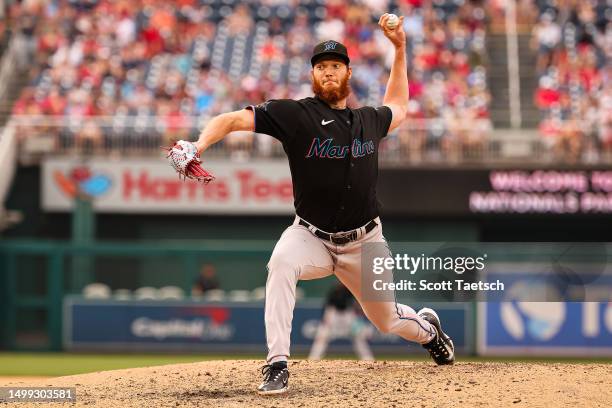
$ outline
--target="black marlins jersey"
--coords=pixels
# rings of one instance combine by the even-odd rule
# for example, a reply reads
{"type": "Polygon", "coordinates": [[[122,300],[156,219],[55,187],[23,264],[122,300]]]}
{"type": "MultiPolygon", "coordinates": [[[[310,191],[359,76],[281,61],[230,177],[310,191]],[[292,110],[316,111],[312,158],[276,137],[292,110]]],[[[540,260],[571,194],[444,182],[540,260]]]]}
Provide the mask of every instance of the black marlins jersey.
{"type": "Polygon", "coordinates": [[[271,135],[280,141],[288,157],[293,182],[294,202],[297,215],[325,232],[334,232],[351,230],[359,227],[378,216],[378,203],[376,195],[376,187],[378,171],[378,148],[380,140],[387,134],[392,118],[392,111],[387,106],[339,110],[333,109],[319,98],[307,98],[299,100],[270,100],[259,105],[247,107],[255,112],[255,132],[271,135]]]}

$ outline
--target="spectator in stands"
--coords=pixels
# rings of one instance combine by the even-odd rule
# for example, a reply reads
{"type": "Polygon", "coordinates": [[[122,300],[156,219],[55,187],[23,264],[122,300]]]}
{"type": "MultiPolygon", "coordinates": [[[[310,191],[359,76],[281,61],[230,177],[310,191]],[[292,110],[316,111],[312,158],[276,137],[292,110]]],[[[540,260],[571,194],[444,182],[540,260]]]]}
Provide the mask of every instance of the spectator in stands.
{"type": "Polygon", "coordinates": [[[64,115],[67,105],[67,100],[61,93],[58,87],[54,85],[50,91],[46,98],[43,99],[40,103],[41,108],[44,114],[54,116],[64,115]]]}
{"type": "Polygon", "coordinates": [[[239,34],[247,35],[251,31],[254,24],[248,5],[243,3],[239,3],[231,14],[225,20],[228,26],[229,32],[232,37],[239,34]]]}
{"type": "Polygon", "coordinates": [[[88,119],[77,133],[75,138],[76,144],[78,150],[87,154],[100,153],[103,141],[103,137],[101,129],[95,121],[88,119]]]}
{"type": "Polygon", "coordinates": [[[327,14],[326,18],[322,21],[316,24],[315,31],[317,40],[322,41],[328,38],[344,38],[345,30],[345,25],[343,21],[335,17],[331,14],[327,14]]]}
{"type": "Polygon", "coordinates": [[[549,76],[542,76],[539,81],[539,85],[534,95],[534,103],[540,110],[545,111],[551,108],[551,107],[560,103],[561,95],[560,91],[554,86],[554,80],[549,76]]]}
{"type": "MultiPolygon", "coordinates": [[[[597,121],[597,126],[602,149],[602,153],[608,156],[608,158],[612,158],[612,86],[608,85],[603,92],[603,94],[599,101],[600,106],[597,121]]],[[[611,79],[609,76],[612,70],[609,66],[607,69],[608,73],[608,84],[611,79]]]]}
{"type": "Polygon", "coordinates": [[[542,72],[550,63],[552,60],[553,54],[560,42],[561,38],[561,28],[554,20],[554,15],[549,10],[541,15],[540,20],[534,27],[532,37],[532,48],[537,50],[537,57],[536,68],[538,72],[542,72]]]}
{"type": "Polygon", "coordinates": [[[572,164],[577,162],[579,158],[584,140],[584,132],[581,126],[581,121],[576,115],[572,115],[569,119],[563,122],[559,140],[557,144],[557,156],[561,158],[565,161],[572,164]]]}
{"type": "Polygon", "coordinates": [[[543,141],[545,149],[551,152],[557,144],[560,137],[562,127],[562,123],[561,119],[557,116],[550,113],[539,123],[539,131],[543,141]]]}
{"type": "Polygon", "coordinates": [[[211,264],[206,264],[201,267],[200,273],[194,284],[192,288],[192,296],[197,296],[202,295],[207,291],[220,288],[220,286],[216,276],[216,272],[215,267],[211,264]]]}

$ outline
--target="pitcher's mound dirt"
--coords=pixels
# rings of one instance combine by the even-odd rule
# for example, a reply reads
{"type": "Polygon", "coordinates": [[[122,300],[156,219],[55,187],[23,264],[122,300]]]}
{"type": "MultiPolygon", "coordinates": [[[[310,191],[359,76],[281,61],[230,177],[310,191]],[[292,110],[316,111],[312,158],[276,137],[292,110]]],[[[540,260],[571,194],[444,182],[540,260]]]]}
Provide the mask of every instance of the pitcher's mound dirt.
{"type": "Polygon", "coordinates": [[[458,363],[453,366],[435,367],[433,363],[394,361],[390,362],[320,361],[290,361],[290,389],[285,395],[264,397],[255,394],[255,389],[261,380],[259,373],[261,362],[249,360],[217,361],[100,372],[44,380],[36,385],[55,386],[72,386],[77,388],[77,406],[128,407],[330,407],[497,407],[612,407],[612,364],[512,363],[458,363]]]}
{"type": "Polygon", "coordinates": [[[47,376],[0,376],[0,387],[4,387],[7,384],[11,384],[17,382],[19,382],[25,385],[27,383],[40,384],[40,382],[52,378],[47,376]]]}

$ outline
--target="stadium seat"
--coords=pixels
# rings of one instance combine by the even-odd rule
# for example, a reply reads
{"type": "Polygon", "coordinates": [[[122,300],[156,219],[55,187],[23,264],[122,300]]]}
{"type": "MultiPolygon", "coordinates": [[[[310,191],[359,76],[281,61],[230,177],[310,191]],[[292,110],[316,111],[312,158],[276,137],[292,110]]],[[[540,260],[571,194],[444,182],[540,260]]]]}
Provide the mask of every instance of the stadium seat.
{"type": "Polygon", "coordinates": [[[179,287],[175,286],[166,286],[160,288],[158,292],[159,299],[167,299],[167,300],[171,299],[178,300],[184,299],[185,295],[183,289],[179,287]]]}
{"type": "Polygon", "coordinates": [[[243,302],[250,301],[251,299],[251,295],[250,291],[246,290],[233,290],[228,292],[228,300],[234,302],[243,302]]]}
{"type": "Polygon", "coordinates": [[[257,287],[251,291],[251,298],[254,300],[264,300],[265,298],[265,287],[257,287]]]}
{"type": "Polygon", "coordinates": [[[208,291],[204,293],[203,299],[206,301],[222,301],[226,300],[226,294],[224,290],[220,289],[213,289],[208,291]]]}
{"type": "Polygon", "coordinates": [[[135,290],[134,293],[134,299],[138,300],[159,299],[159,291],[157,288],[145,286],[146,287],[141,287],[135,290]]]}
{"type": "Polygon", "coordinates": [[[131,300],[132,298],[132,291],[128,289],[115,289],[113,293],[113,298],[116,300],[131,300]]]}
{"type": "Polygon", "coordinates": [[[83,289],[83,297],[90,299],[107,299],[111,297],[111,290],[109,286],[105,284],[101,283],[93,283],[86,285],[83,289]]]}

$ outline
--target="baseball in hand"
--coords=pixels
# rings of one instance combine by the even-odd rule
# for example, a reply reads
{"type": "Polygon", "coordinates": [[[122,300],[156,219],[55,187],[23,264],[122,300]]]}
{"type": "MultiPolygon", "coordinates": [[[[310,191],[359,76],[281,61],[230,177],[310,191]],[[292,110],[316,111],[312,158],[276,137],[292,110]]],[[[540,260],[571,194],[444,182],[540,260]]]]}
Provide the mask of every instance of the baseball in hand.
{"type": "Polygon", "coordinates": [[[399,22],[399,19],[397,15],[393,14],[389,14],[388,17],[386,24],[386,27],[390,30],[394,30],[397,26],[399,22]]]}

